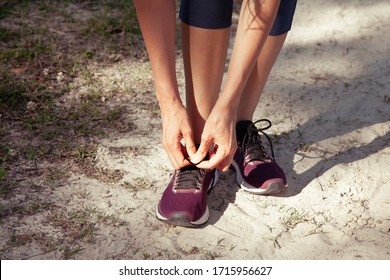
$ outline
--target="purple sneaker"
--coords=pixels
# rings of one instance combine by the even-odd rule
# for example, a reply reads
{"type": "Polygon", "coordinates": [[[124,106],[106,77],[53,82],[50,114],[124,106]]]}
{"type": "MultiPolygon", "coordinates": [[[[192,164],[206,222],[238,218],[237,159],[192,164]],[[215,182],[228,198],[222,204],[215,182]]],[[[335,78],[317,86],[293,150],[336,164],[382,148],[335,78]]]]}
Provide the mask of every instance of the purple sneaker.
{"type": "Polygon", "coordinates": [[[241,142],[239,141],[237,150],[234,157],[232,164],[236,172],[236,179],[239,185],[246,191],[256,194],[266,195],[281,192],[287,188],[287,182],[286,177],[283,171],[275,161],[273,149],[271,141],[268,135],[263,132],[271,126],[271,122],[267,119],[262,119],[248,125],[244,134],[241,142]],[[266,137],[270,144],[271,152],[271,157],[267,154],[260,138],[259,131],[266,137]],[[258,128],[254,125],[259,122],[266,122],[269,124],[264,128],[258,128]]]}
{"type": "Polygon", "coordinates": [[[164,192],[157,208],[156,215],[158,219],[170,224],[186,227],[199,227],[205,224],[209,217],[209,210],[206,201],[208,192],[216,183],[217,172],[214,170],[210,170],[200,169],[195,166],[189,166],[175,171],[171,180],[164,192]]]}

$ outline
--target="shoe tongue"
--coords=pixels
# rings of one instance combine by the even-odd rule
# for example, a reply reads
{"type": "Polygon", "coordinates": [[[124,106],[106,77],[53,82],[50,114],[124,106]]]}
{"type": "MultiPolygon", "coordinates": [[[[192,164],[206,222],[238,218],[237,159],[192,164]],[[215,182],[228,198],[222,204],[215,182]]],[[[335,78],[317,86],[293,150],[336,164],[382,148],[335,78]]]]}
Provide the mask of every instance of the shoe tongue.
{"type": "Polygon", "coordinates": [[[236,123],[236,134],[238,145],[241,146],[243,139],[248,130],[248,127],[253,124],[253,122],[249,120],[244,120],[236,123]]]}

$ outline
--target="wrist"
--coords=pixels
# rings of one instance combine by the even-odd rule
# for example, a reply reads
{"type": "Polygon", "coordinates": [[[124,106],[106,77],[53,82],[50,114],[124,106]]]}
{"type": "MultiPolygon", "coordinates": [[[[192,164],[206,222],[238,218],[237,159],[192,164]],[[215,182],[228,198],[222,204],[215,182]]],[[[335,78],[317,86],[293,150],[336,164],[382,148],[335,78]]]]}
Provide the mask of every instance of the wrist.
{"type": "Polygon", "coordinates": [[[233,92],[229,92],[226,90],[222,90],[222,91],[219,97],[215,106],[228,113],[234,115],[236,115],[237,110],[240,99],[240,97],[237,93],[233,92]]]}
{"type": "Polygon", "coordinates": [[[221,119],[230,120],[234,122],[235,122],[237,113],[238,104],[235,103],[228,99],[221,96],[220,96],[215,105],[213,109],[214,114],[218,115],[221,119]]]}
{"type": "Polygon", "coordinates": [[[172,90],[156,89],[156,95],[161,111],[167,112],[171,110],[175,107],[177,108],[179,107],[183,107],[183,103],[182,102],[179,94],[177,90],[172,90]]]}
{"type": "Polygon", "coordinates": [[[167,100],[169,99],[165,99],[163,100],[159,100],[159,104],[162,118],[164,118],[175,115],[182,111],[184,109],[185,111],[185,108],[183,104],[180,99],[173,99],[167,100]]]}

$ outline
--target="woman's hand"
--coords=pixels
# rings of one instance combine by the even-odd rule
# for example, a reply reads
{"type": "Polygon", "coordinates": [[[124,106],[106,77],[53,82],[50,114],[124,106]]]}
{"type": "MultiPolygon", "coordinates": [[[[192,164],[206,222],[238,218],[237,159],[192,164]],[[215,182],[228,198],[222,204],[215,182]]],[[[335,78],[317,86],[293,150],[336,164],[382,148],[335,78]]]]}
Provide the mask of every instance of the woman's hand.
{"type": "Polygon", "coordinates": [[[176,170],[191,164],[186,158],[194,155],[196,151],[196,147],[194,143],[190,119],[185,107],[180,103],[176,104],[171,104],[161,109],[162,116],[163,136],[163,141],[162,139],[163,146],[168,155],[170,162],[176,170]],[[181,140],[185,141],[185,147],[182,146],[181,140]]]}
{"type": "Polygon", "coordinates": [[[217,103],[207,120],[201,137],[201,144],[196,154],[190,157],[192,162],[196,163],[202,160],[206,156],[210,149],[210,147],[212,148],[209,159],[198,164],[197,167],[205,169],[212,169],[217,168],[222,171],[226,171],[228,170],[237,148],[236,135],[235,129],[236,119],[235,109],[233,111],[230,107],[222,106],[217,103]]]}

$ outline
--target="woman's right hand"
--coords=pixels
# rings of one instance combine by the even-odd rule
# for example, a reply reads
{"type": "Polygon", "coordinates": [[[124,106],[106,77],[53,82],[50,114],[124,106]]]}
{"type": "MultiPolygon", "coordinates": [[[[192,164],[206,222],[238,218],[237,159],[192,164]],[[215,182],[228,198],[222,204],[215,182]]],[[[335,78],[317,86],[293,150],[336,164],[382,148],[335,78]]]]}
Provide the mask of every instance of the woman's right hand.
{"type": "Polygon", "coordinates": [[[193,138],[191,123],[188,113],[184,106],[180,103],[178,104],[171,104],[165,108],[161,108],[163,132],[163,136],[162,143],[171,163],[176,170],[178,170],[191,164],[185,157],[189,158],[196,153],[196,147],[193,138]],[[185,141],[185,147],[182,146],[181,140],[185,141]]]}

